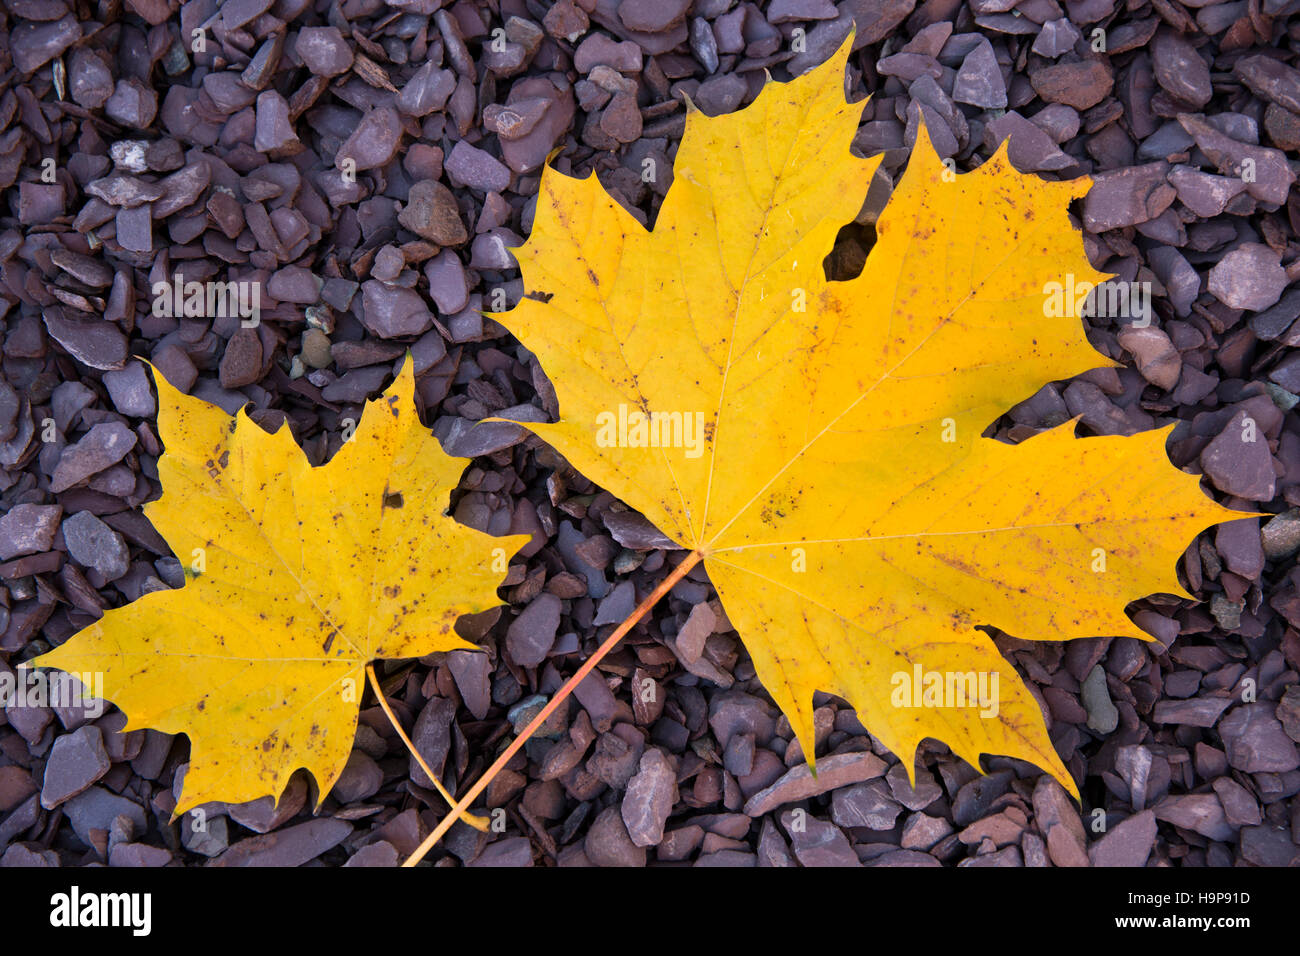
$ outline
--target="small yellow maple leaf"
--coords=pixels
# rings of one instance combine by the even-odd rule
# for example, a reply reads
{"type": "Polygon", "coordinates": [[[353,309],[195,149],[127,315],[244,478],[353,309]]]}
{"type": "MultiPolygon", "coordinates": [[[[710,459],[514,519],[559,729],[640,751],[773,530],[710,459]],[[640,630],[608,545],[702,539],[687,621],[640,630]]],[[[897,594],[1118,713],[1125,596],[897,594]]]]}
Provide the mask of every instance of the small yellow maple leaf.
{"type": "Polygon", "coordinates": [[[144,507],[147,515],[188,570],[184,588],[151,592],[90,626],[30,664],[103,674],[104,694],[129,717],[124,731],[146,727],[191,738],[190,765],[175,813],[212,800],[239,803],[281,793],[297,767],[311,771],[322,799],[339,777],[352,749],[367,663],[380,658],[408,658],[473,646],[452,631],[456,618],[501,604],[496,592],[507,557],[528,541],[526,536],[493,537],[456,523],[444,513],[466,461],[448,456],[418,417],[410,358],[382,398],[368,402],[355,433],[325,466],[312,467],[286,427],[268,435],[241,411],[236,417],[176,390],[156,371],[159,431],[166,449],[157,466],[164,495],[144,507]]]}
{"type": "Polygon", "coordinates": [[[645,230],[597,183],[544,171],[532,234],[516,254],[529,292],[551,293],[497,316],[538,358],[556,388],[562,420],[528,426],[587,476],[639,510],[672,539],[698,552],[766,687],[788,717],[811,760],[815,690],[847,698],[867,728],[913,772],[913,754],[923,737],[938,738],[977,768],[981,753],[1010,755],[1044,766],[1077,797],[1077,789],[1050,742],[1039,706],[979,624],[1028,640],[1057,640],[1107,634],[1149,639],[1124,613],[1125,604],[1156,591],[1184,595],[1174,563],[1194,534],[1238,514],[1213,502],[1164,456],[1165,430],[1128,437],[1075,438],[1073,421],[1015,446],[980,437],[990,422],[1044,384],[1111,363],[1088,346],[1080,318],[1044,314],[1049,281],[1100,282],[1066,213],[1069,202],[1087,192],[1089,180],[1053,183],[1016,172],[1003,149],[976,171],[956,177],[937,157],[922,127],[907,170],[878,224],[878,239],[858,279],[829,283],[822,268],[839,229],[857,215],[880,158],[860,159],[848,151],[863,107],[844,98],[848,41],[828,62],[788,84],[769,82],[749,108],[713,119],[690,111],[669,190],[652,231],[645,230]]]}

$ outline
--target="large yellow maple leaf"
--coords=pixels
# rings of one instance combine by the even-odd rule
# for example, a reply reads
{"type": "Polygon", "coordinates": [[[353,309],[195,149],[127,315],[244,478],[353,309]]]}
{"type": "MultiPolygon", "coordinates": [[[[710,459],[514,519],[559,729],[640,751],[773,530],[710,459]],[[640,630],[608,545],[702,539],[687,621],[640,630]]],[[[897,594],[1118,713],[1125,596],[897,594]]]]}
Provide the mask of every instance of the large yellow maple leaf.
{"type": "Polygon", "coordinates": [[[1157,591],[1187,596],[1175,577],[1175,562],[1196,532],[1237,515],[1213,502],[1163,454],[1168,429],[1127,437],[1075,438],[1072,422],[1013,446],[980,436],[998,415],[1049,382],[1111,363],[1089,346],[1079,317],[1047,317],[1043,306],[1047,282],[1100,282],[1066,213],[1069,201],[1086,193],[1089,180],[1053,183],[1017,173],[1002,150],[975,172],[955,176],[938,158],[922,128],[860,278],[829,283],[822,268],[839,229],[857,215],[880,158],[858,159],[848,150],[862,111],[843,95],[848,42],[828,62],[790,83],[768,83],[751,107],[713,119],[690,111],[668,192],[652,231],[646,231],[597,183],[544,171],[531,237],[516,253],[528,291],[545,293],[498,317],[538,358],[558,392],[560,422],[527,425],[583,473],[637,509],[676,542],[698,552],[766,687],[790,720],[807,754],[813,754],[813,694],[822,689],[849,700],[865,726],[913,772],[913,753],[923,737],[937,738],[978,768],[980,753],[1011,755],[1046,768],[1077,796],[1076,786],[1050,743],[1039,707],[980,624],[1032,641],[1116,634],[1149,639],[1124,613],[1125,604],[1157,591]]]}
{"type": "Polygon", "coordinates": [[[128,715],[125,731],[146,727],[190,736],[190,765],[175,813],[214,800],[237,803],[282,793],[293,771],[303,766],[315,777],[322,799],[339,777],[352,749],[367,663],[380,658],[406,658],[474,646],[453,633],[456,618],[501,604],[496,592],[507,556],[527,541],[527,536],[493,537],[455,523],[444,512],[466,462],[445,454],[416,411],[411,359],[380,399],[368,402],[355,432],[327,464],[313,468],[285,426],[269,435],[242,412],[233,419],[219,408],[181,393],[155,372],[159,402],[158,425],[166,449],[157,466],[164,494],[144,511],[189,571],[184,588],[152,592],[117,610],[31,663],[76,672],[102,672],[104,695],[128,715]]]}

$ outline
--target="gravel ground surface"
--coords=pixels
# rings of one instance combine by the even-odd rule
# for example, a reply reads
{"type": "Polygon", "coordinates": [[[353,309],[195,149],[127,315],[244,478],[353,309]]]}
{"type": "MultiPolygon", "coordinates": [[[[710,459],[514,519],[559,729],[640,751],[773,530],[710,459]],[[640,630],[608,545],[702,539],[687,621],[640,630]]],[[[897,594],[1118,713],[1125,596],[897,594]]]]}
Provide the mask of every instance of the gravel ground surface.
{"type": "MultiPolygon", "coordinates": [[[[505,831],[484,836],[460,824],[428,858],[438,865],[1284,865],[1300,861],[1300,571],[1300,419],[1299,195],[1293,190],[1300,138],[1299,1],[1111,0],[671,0],[227,2],[3,0],[0,22],[0,276],[0,673],[59,643],[109,609],[183,580],[179,563],[139,510],[157,492],[155,402],[143,357],[189,392],[272,427],[285,420],[316,463],[338,449],[342,425],[412,351],[425,416],[452,453],[475,458],[453,499],[455,517],[480,530],[534,532],[502,592],[509,605],[461,623],[486,650],[387,665],[385,683],[398,715],[447,784],[462,789],[680,556],[656,548],[656,534],[515,426],[465,426],[521,404],[556,413],[554,393],[531,357],[490,316],[524,292],[508,247],[528,234],[541,163],[597,176],[637,217],[653,223],[683,128],[685,95],[710,115],[741,108],[770,74],[784,80],[825,59],[856,22],[850,89],[871,96],[856,147],[886,156],[879,182],[827,265],[837,278],[858,270],[923,115],[939,152],[969,170],[1009,136],[1013,163],[1051,178],[1096,177],[1079,211],[1093,265],[1154,289],[1150,328],[1091,318],[1091,341],[1125,365],[1047,387],[999,421],[997,434],[1014,441],[1078,414],[1081,434],[1128,434],[1178,420],[1168,451],[1221,501],[1271,515],[1211,529],[1189,547],[1180,569],[1200,603],[1150,598],[1135,613],[1159,643],[1103,637],[1066,643],[998,642],[1047,710],[1052,738],[1085,795],[1082,815],[1060,786],[1027,764],[992,757],[984,777],[934,743],[922,749],[917,787],[838,698],[820,699],[816,781],[699,568],[628,637],[488,791],[487,806],[505,808],[505,831]],[[260,281],[262,322],[152,315],[152,284],[180,273],[187,280],[260,281]],[[631,692],[649,677],[663,690],[650,703],[631,692]],[[353,159],[353,184],[332,167],[353,159]],[[1249,417],[1260,440],[1240,440],[1249,417]]],[[[9,703],[0,717],[0,865],[392,865],[413,850],[443,807],[369,695],[349,768],[313,817],[314,787],[301,773],[281,802],[208,807],[205,829],[170,821],[189,745],[152,730],[120,735],[121,713],[9,703]]]]}

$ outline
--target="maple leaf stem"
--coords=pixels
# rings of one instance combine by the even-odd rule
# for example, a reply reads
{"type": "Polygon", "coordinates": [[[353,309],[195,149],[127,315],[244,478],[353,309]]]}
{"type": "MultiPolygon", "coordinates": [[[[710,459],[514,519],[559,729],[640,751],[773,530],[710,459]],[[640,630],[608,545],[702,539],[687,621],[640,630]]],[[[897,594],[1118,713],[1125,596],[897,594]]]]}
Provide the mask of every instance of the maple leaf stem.
{"type": "Polygon", "coordinates": [[[564,701],[595,667],[619,642],[629,630],[703,558],[703,553],[692,550],[677,566],[634,610],[606,639],[591,657],[585,661],[461,799],[403,864],[403,868],[415,866],[450,828],[461,813],[465,811],[531,737],[546,721],[559,704],[564,701]]]}
{"type": "MultiPolygon", "coordinates": [[[[367,664],[366,670],[369,681],[374,691],[380,706],[398,735],[422,769],[451,808],[456,806],[456,800],[447,790],[416,748],[391,709],[381,688],[372,664],[367,664]]],[[[488,832],[490,824],[487,819],[467,812],[460,812],[459,818],[481,832],[488,832]]],[[[456,819],[458,815],[453,813],[451,818],[456,819]]]]}

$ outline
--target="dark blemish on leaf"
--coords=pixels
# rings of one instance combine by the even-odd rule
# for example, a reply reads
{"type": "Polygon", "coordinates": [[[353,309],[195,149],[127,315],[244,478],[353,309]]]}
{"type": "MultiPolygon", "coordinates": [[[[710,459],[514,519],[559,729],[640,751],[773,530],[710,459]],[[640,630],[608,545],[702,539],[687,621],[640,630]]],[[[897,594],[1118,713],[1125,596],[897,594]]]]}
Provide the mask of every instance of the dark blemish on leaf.
{"type": "Polygon", "coordinates": [[[324,653],[328,653],[334,640],[337,635],[337,631],[332,631],[324,643],[323,648],[324,653]]]}
{"type": "Polygon", "coordinates": [[[383,508],[401,509],[404,505],[404,500],[401,492],[389,494],[386,491],[383,498],[383,508]]]}

